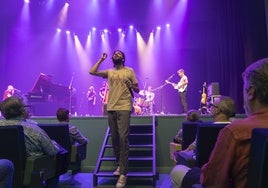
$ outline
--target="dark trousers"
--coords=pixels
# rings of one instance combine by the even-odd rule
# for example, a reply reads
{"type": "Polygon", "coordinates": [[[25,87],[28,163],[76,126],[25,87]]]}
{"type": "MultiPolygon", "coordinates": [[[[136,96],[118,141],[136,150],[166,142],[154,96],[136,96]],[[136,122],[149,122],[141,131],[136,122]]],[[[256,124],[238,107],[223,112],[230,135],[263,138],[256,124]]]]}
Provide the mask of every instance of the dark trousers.
{"type": "MultiPolygon", "coordinates": [[[[184,177],[182,181],[181,188],[193,188],[191,187],[195,184],[200,184],[200,181],[201,169],[197,167],[194,167],[188,171],[184,177]]],[[[200,187],[202,187],[201,184],[200,187]]]]}
{"type": "Polygon", "coordinates": [[[102,111],[103,115],[108,115],[107,112],[107,103],[103,103],[102,106],[102,111]]]}
{"type": "Polygon", "coordinates": [[[113,148],[116,159],[120,168],[120,174],[122,174],[126,175],[128,171],[128,162],[129,146],[129,142],[130,122],[130,116],[131,112],[129,111],[108,111],[108,121],[111,133],[112,141],[113,148]]]}
{"type": "Polygon", "coordinates": [[[187,93],[186,91],[182,92],[179,92],[180,101],[183,108],[183,113],[187,113],[188,109],[187,100],[186,101],[187,93]]]}
{"type": "Polygon", "coordinates": [[[88,101],[88,114],[91,115],[95,115],[95,104],[94,106],[93,101],[88,101]]]}

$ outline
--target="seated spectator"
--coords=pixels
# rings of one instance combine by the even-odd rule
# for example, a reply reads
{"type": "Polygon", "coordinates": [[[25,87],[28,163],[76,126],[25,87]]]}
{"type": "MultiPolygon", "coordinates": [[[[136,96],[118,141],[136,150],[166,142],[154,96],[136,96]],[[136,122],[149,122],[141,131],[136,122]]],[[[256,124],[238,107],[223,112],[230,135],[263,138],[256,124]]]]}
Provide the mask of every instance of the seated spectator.
{"type": "MultiPolygon", "coordinates": [[[[191,109],[193,110],[190,110],[187,112],[185,121],[188,122],[201,122],[200,117],[200,112],[197,110],[191,109]]],[[[180,144],[182,143],[182,128],[180,128],[178,132],[175,136],[173,140],[173,142],[180,144]]]]}
{"type": "MultiPolygon", "coordinates": [[[[69,131],[72,145],[76,143],[76,142],[80,144],[86,144],[88,143],[88,139],[82,135],[82,134],[75,126],[69,125],[69,131]]],[[[64,108],[59,108],[57,111],[57,118],[59,122],[60,123],[69,124],[70,117],[69,116],[69,110],[68,110],[64,108]]]]}
{"type": "Polygon", "coordinates": [[[5,119],[1,120],[0,121],[0,126],[4,126],[21,125],[23,126],[23,128],[25,136],[25,143],[27,156],[39,156],[45,154],[49,155],[54,156],[61,150],[61,146],[56,143],[55,141],[51,140],[44,130],[42,129],[38,126],[32,123],[25,121],[25,112],[26,114],[25,106],[21,99],[15,96],[12,96],[8,98],[1,102],[0,107],[1,112],[5,119]]]}
{"type": "Polygon", "coordinates": [[[244,108],[247,118],[235,120],[220,131],[217,141],[211,154],[208,162],[202,166],[201,171],[197,169],[186,169],[186,174],[181,174],[180,180],[176,180],[177,182],[176,187],[191,187],[192,184],[200,183],[205,187],[229,188],[230,187],[246,187],[247,181],[249,156],[251,135],[253,128],[268,128],[268,58],[264,58],[248,66],[242,75],[244,84],[243,85],[243,92],[244,108]]]}
{"type": "MultiPolygon", "coordinates": [[[[235,116],[236,109],[235,102],[230,97],[224,96],[220,96],[219,98],[215,99],[215,100],[211,105],[210,103],[210,108],[211,114],[214,120],[213,124],[214,123],[222,124],[224,123],[228,124],[231,123],[231,119],[235,116]]],[[[190,168],[186,166],[178,164],[172,170],[170,174],[171,180],[174,186],[175,187],[179,187],[183,178],[183,176],[187,173],[190,168]]],[[[189,156],[190,161],[191,160],[195,160],[196,158],[196,140],[197,142],[196,138],[185,150],[179,152],[181,153],[185,156],[189,156]]]]}
{"type": "Polygon", "coordinates": [[[14,171],[14,166],[12,162],[10,160],[6,159],[0,159],[0,187],[3,188],[12,188],[12,183],[14,171]]]}

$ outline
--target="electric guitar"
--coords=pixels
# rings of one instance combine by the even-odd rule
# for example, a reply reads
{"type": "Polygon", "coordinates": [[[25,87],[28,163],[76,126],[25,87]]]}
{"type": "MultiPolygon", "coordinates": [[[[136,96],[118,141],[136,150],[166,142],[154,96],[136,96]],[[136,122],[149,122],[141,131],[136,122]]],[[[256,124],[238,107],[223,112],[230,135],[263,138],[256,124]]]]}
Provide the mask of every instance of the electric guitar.
{"type": "Polygon", "coordinates": [[[168,84],[170,84],[174,87],[173,88],[178,90],[178,92],[184,92],[186,90],[187,86],[187,83],[186,85],[182,85],[181,83],[176,84],[176,83],[171,82],[167,80],[164,81],[168,84]]]}
{"type": "Polygon", "coordinates": [[[206,87],[206,82],[204,82],[202,88],[203,86],[201,98],[201,103],[202,105],[206,105],[207,100],[206,87]]]}

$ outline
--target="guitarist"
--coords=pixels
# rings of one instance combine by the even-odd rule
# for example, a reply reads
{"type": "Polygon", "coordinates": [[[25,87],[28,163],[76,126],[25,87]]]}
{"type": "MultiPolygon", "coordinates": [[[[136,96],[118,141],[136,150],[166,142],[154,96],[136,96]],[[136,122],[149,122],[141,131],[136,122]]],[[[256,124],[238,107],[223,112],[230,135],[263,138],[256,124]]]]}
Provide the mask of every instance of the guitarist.
{"type": "Polygon", "coordinates": [[[167,84],[171,84],[174,88],[178,90],[178,92],[180,99],[181,104],[183,108],[183,112],[181,113],[186,114],[188,110],[187,100],[186,99],[187,93],[188,79],[186,75],[185,76],[184,71],[183,69],[179,69],[177,72],[178,76],[179,74],[180,80],[177,84],[175,83],[173,83],[167,80],[165,81],[167,84]]]}
{"type": "Polygon", "coordinates": [[[186,75],[185,74],[183,69],[179,69],[177,72],[178,76],[179,74],[180,80],[177,85],[178,89],[178,92],[180,99],[181,104],[183,108],[183,113],[186,114],[188,110],[188,106],[186,96],[187,98],[187,93],[188,79],[186,75]]]}

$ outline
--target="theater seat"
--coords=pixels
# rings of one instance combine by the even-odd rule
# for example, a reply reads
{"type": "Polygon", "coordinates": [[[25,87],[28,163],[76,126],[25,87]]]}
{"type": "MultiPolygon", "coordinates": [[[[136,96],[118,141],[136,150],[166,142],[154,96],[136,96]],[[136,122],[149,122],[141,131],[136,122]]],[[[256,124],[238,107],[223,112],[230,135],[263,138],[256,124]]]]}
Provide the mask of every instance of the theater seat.
{"type": "Polygon", "coordinates": [[[254,128],[252,132],[251,145],[249,159],[249,166],[247,187],[250,188],[254,187],[255,188],[261,188],[268,187],[268,178],[267,180],[268,174],[268,129],[262,128],[254,128]]]}
{"type": "Polygon", "coordinates": [[[81,171],[81,162],[86,158],[87,150],[87,144],[81,144],[75,143],[77,144],[72,145],[71,150],[71,158],[70,163],[68,169],[71,170],[72,170],[72,174],[73,174],[77,173],[81,171]]]}
{"type": "Polygon", "coordinates": [[[182,125],[182,150],[185,150],[195,139],[196,138],[197,126],[200,122],[183,122],[182,125]]]}
{"type": "MultiPolygon", "coordinates": [[[[54,157],[46,155],[35,157],[37,156],[26,157],[26,150],[24,136],[23,127],[19,125],[15,126],[0,126],[0,158],[5,158],[10,160],[13,162],[15,171],[13,177],[13,188],[20,188],[24,187],[33,188],[44,188],[44,183],[53,180],[57,180],[52,182],[57,182],[58,177],[55,172],[56,170],[56,161],[54,157]]],[[[54,185],[55,188],[59,185],[54,185]]]]}
{"type": "Polygon", "coordinates": [[[42,128],[48,135],[51,139],[55,141],[62,146],[65,150],[66,151],[62,151],[60,155],[57,155],[57,162],[56,173],[59,175],[65,174],[68,170],[68,167],[70,163],[70,157],[71,145],[70,140],[69,129],[68,124],[38,124],[38,126],[42,128]]]}
{"type": "MultiPolygon", "coordinates": [[[[208,161],[211,151],[212,151],[217,140],[217,137],[220,130],[227,125],[226,123],[222,124],[217,124],[210,122],[204,122],[196,124],[196,140],[197,138],[196,145],[196,151],[195,156],[193,152],[175,152],[174,155],[176,158],[178,162],[177,164],[182,164],[187,166],[191,168],[194,166],[200,167],[208,161]]],[[[189,130],[191,125],[192,126],[195,124],[189,125],[191,124],[187,124],[185,128],[188,126],[189,130]]],[[[192,134],[193,132],[193,126],[192,129],[192,134]]]]}
{"type": "Polygon", "coordinates": [[[208,162],[210,154],[212,151],[217,140],[218,134],[222,128],[223,128],[228,124],[226,123],[220,124],[214,123],[208,122],[210,123],[205,122],[198,124],[197,133],[196,152],[196,162],[195,166],[199,167],[201,168],[204,164],[208,162]]]}
{"type": "MultiPolygon", "coordinates": [[[[251,146],[249,156],[248,174],[247,187],[248,188],[264,188],[268,187],[268,178],[267,180],[268,174],[268,129],[264,128],[256,128],[252,130],[251,146]]],[[[203,188],[201,184],[196,184],[191,187],[193,188],[203,188]]]]}
{"type": "Polygon", "coordinates": [[[61,171],[61,174],[64,173],[71,169],[73,174],[81,171],[81,161],[85,159],[86,158],[87,148],[87,144],[77,144],[71,145],[70,138],[69,129],[69,125],[67,124],[38,124],[42,129],[46,131],[50,138],[54,140],[66,149],[69,153],[63,166],[63,171],[61,171]]]}

